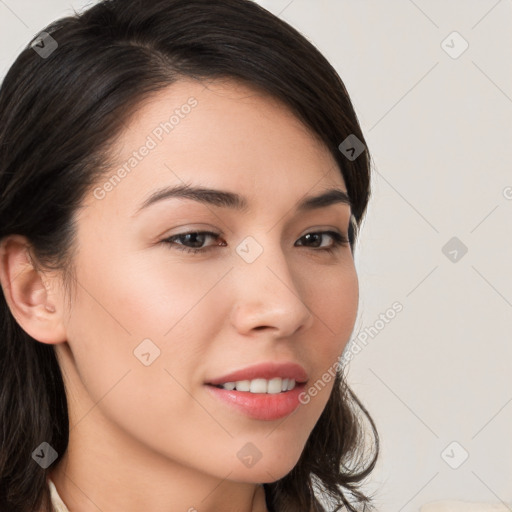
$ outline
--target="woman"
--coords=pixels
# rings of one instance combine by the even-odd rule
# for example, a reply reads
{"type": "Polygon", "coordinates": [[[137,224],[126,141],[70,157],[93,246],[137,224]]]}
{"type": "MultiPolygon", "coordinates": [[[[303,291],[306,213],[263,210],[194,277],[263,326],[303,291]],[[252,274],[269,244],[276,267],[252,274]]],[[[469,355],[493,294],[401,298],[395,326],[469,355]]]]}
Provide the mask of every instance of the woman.
{"type": "Polygon", "coordinates": [[[110,0],[51,24],[22,52],[8,72],[0,91],[0,261],[1,299],[0,404],[2,443],[0,463],[0,509],[14,512],[37,511],[278,511],[358,510],[372,503],[359,486],[375,467],[379,438],[370,416],[346,384],[340,359],[355,324],[359,290],[353,257],[355,237],[369,198],[370,157],[354,110],[340,77],[316,48],[290,26],[249,0],[110,0]],[[367,460],[364,430],[353,404],[365,413],[375,437],[375,454],[367,460]]]}

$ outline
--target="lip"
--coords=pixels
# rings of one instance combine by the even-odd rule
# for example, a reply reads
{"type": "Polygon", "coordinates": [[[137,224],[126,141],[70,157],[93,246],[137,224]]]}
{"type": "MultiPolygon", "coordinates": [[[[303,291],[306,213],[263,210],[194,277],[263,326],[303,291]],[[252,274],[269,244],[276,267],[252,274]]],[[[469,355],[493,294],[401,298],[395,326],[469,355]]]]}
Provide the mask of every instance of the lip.
{"type": "Polygon", "coordinates": [[[204,385],[207,390],[215,400],[248,417],[256,420],[271,421],[280,419],[290,415],[298,408],[301,402],[299,398],[305,387],[305,383],[296,385],[292,390],[276,394],[242,392],[234,390],[227,390],[210,385],[204,385]]]}
{"type": "Polygon", "coordinates": [[[308,379],[308,375],[305,369],[299,364],[292,362],[284,362],[280,363],[274,362],[264,362],[220,376],[207,381],[206,383],[214,386],[230,382],[234,382],[244,380],[251,380],[261,378],[269,380],[273,378],[283,378],[294,379],[297,384],[305,383],[308,379]]]}

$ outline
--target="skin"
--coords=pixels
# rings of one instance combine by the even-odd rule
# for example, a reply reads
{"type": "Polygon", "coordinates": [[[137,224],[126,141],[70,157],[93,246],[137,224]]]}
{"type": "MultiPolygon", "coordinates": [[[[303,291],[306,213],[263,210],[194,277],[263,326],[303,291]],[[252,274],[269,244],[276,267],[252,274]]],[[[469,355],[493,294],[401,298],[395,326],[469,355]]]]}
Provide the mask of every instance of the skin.
{"type": "MultiPolygon", "coordinates": [[[[70,420],[69,448],[49,473],[66,505],[72,512],[113,511],[266,511],[262,483],[279,480],[294,467],[328,399],[334,380],[289,416],[277,421],[253,420],[214,399],[205,388],[204,381],[264,361],[296,361],[306,369],[311,384],[320,379],[341,354],[352,332],[357,312],[358,283],[350,246],[337,247],[332,254],[320,249],[334,245],[329,234],[308,242],[303,235],[329,230],[347,234],[351,207],[340,203],[306,213],[295,213],[295,204],[306,195],[315,195],[333,186],[346,190],[342,175],[327,148],[282,105],[267,96],[233,81],[202,83],[183,80],[153,95],[140,106],[113,148],[113,174],[172,111],[194,96],[199,104],[102,200],[89,193],[77,213],[76,287],[71,297],[66,296],[60,273],[35,271],[28,258],[26,240],[15,235],[2,244],[1,280],[10,308],[20,325],[38,341],[54,345],[66,386],[70,420]],[[185,183],[238,192],[248,198],[249,209],[244,212],[177,198],[158,202],[133,216],[144,200],[158,187],[185,183]],[[191,254],[165,244],[162,239],[192,230],[221,232],[220,238],[204,237],[205,253],[191,254]],[[250,265],[234,249],[247,236],[251,235],[264,250],[250,265]],[[147,367],[132,353],[146,337],[159,347],[160,355],[147,367]],[[251,468],[242,464],[236,453],[250,441],[263,455],[251,468]]],[[[186,237],[174,243],[195,247],[186,237]]]]}

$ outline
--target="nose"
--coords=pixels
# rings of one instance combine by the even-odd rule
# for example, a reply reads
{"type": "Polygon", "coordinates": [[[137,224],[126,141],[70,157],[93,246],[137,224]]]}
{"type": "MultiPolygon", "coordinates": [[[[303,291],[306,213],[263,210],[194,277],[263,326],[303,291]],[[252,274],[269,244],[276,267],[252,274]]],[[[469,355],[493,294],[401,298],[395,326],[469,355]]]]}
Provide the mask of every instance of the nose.
{"type": "Polygon", "coordinates": [[[231,322],[238,332],[247,335],[257,331],[266,331],[275,338],[285,338],[291,336],[300,330],[306,331],[312,324],[315,316],[305,302],[306,283],[301,283],[297,274],[293,274],[285,255],[276,242],[271,246],[269,241],[259,256],[252,262],[237,255],[235,267],[232,273],[232,277],[235,281],[231,322]]]}

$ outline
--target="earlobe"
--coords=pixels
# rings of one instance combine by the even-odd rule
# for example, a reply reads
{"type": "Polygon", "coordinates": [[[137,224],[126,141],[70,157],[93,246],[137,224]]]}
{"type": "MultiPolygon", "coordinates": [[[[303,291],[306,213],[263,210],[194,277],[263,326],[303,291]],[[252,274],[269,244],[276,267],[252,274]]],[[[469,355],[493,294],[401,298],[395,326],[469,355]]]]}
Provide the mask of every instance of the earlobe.
{"type": "Polygon", "coordinates": [[[60,303],[59,297],[50,291],[58,286],[52,286],[52,282],[41,270],[37,269],[30,254],[30,244],[26,238],[19,235],[11,235],[0,241],[0,280],[5,298],[12,314],[22,329],[33,338],[43,343],[54,344],[66,341],[66,335],[62,320],[62,314],[55,305],[60,303]]]}

